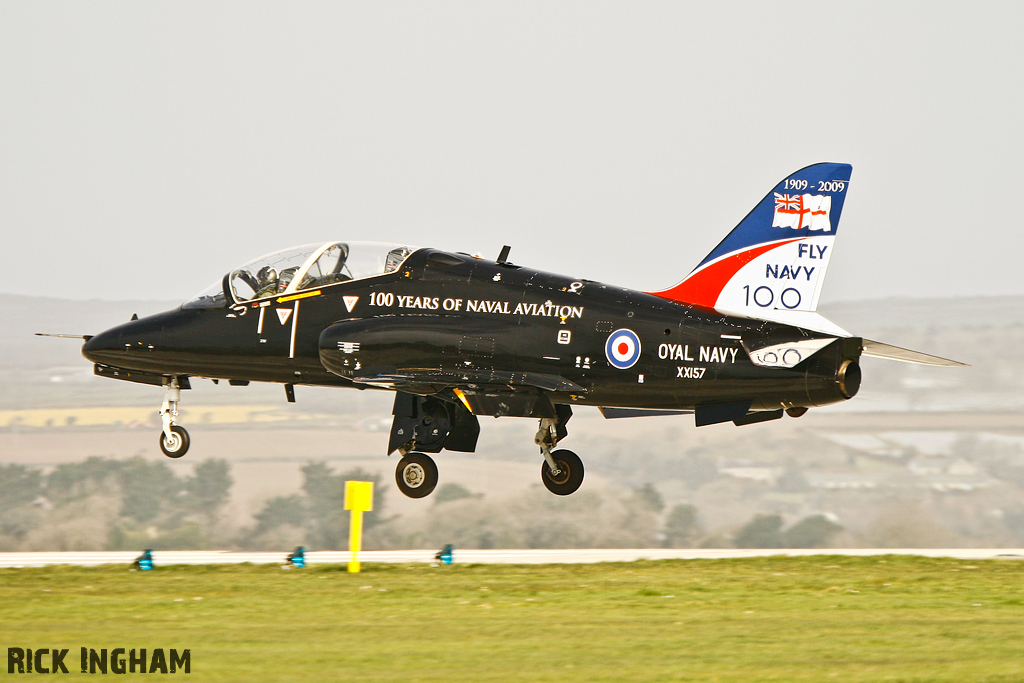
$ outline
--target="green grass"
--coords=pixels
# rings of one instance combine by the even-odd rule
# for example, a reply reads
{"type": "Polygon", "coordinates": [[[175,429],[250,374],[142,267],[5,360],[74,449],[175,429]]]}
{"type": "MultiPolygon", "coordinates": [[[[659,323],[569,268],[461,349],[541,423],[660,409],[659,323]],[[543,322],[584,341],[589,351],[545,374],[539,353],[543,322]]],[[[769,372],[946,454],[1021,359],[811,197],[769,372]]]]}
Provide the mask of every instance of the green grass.
{"type": "Polygon", "coordinates": [[[125,567],[0,569],[0,647],[71,647],[67,662],[72,676],[78,676],[78,647],[192,649],[192,680],[502,681],[1024,681],[1024,564],[1014,561],[970,561],[889,556],[865,558],[827,556],[530,566],[498,565],[364,565],[362,574],[348,574],[343,566],[316,566],[285,571],[274,565],[177,566],[131,573],[125,567]]]}

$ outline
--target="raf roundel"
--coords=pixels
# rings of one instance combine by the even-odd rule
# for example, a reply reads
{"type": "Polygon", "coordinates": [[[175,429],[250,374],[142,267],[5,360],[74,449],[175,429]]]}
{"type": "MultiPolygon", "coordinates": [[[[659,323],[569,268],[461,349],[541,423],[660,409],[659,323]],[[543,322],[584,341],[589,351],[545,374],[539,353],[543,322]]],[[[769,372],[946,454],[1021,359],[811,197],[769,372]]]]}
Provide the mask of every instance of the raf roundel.
{"type": "Polygon", "coordinates": [[[639,337],[631,330],[623,328],[615,331],[607,338],[605,349],[607,358],[611,365],[619,369],[627,369],[633,366],[639,359],[641,352],[641,343],[639,337]]]}

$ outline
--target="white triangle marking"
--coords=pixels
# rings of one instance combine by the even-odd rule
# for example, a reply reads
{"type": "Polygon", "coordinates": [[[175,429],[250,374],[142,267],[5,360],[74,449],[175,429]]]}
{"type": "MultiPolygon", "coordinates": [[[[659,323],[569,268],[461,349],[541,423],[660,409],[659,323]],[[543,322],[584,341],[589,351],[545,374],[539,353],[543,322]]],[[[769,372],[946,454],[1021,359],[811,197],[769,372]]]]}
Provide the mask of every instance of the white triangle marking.
{"type": "Polygon", "coordinates": [[[352,312],[358,301],[359,296],[346,295],[348,296],[343,296],[343,300],[347,308],[348,312],[352,312]]]}
{"type": "Polygon", "coordinates": [[[280,321],[282,325],[286,324],[292,312],[292,308],[279,308],[275,309],[280,321]]]}

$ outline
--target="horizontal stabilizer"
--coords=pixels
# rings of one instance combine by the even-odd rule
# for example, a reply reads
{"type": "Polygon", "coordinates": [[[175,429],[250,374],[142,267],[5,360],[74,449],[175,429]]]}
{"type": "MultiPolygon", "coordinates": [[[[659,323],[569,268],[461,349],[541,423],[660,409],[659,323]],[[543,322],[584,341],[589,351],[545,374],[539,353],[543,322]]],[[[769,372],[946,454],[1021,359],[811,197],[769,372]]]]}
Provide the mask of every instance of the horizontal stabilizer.
{"type": "Polygon", "coordinates": [[[863,343],[863,355],[911,363],[938,366],[967,366],[967,364],[890,345],[865,339],[863,343]]]}

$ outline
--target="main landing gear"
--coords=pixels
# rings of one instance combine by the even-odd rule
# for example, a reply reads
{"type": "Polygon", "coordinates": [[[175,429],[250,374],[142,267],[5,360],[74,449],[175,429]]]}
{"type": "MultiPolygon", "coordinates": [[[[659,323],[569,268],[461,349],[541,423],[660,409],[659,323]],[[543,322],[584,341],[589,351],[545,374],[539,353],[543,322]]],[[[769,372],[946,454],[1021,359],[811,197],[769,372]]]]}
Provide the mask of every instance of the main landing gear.
{"type": "MultiPolygon", "coordinates": [[[[397,391],[393,412],[394,416],[387,454],[398,451],[402,456],[396,470],[396,483],[402,493],[411,498],[425,498],[437,487],[438,469],[433,459],[424,452],[437,453],[443,449],[464,452],[474,452],[479,432],[477,416],[461,403],[397,391]]],[[[584,478],[584,469],[581,459],[572,451],[556,448],[558,443],[567,436],[566,424],[573,415],[569,405],[551,404],[545,396],[542,404],[536,399],[522,406],[521,411],[499,413],[522,417],[543,415],[535,439],[544,459],[541,471],[541,479],[546,488],[554,494],[565,496],[578,490],[584,478]]]]}
{"type": "Polygon", "coordinates": [[[450,404],[435,398],[397,392],[393,411],[394,417],[387,454],[397,451],[403,455],[397,466],[395,478],[399,489],[406,496],[417,499],[425,497],[434,490],[438,482],[438,470],[434,460],[423,452],[437,453],[444,449],[467,452],[473,452],[480,429],[476,417],[463,407],[450,404]]]}
{"type": "MultiPolygon", "coordinates": [[[[541,418],[540,427],[534,440],[540,448],[545,461],[541,464],[541,478],[544,485],[550,492],[561,496],[570,495],[579,489],[584,479],[584,467],[582,461],[574,452],[564,449],[552,450],[565,435],[564,421],[554,418],[541,418]]],[[[421,452],[399,450],[404,453],[396,468],[396,482],[400,491],[406,496],[417,499],[428,496],[438,484],[438,470],[433,458],[421,452]]]]}
{"type": "Polygon", "coordinates": [[[167,457],[174,458],[179,458],[185,455],[190,445],[189,433],[182,427],[175,423],[178,416],[177,405],[180,399],[180,386],[177,377],[172,377],[165,382],[166,395],[160,410],[162,425],[162,431],[160,435],[160,448],[167,457]]]}

